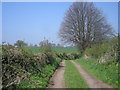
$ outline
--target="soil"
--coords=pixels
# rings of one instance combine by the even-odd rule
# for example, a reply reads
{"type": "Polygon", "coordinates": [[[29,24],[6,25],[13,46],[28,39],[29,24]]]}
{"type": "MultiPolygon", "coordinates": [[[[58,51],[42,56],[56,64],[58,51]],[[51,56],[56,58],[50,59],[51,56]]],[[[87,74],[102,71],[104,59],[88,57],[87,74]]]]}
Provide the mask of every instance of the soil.
{"type": "Polygon", "coordinates": [[[67,86],[65,82],[64,74],[65,70],[65,60],[63,60],[60,64],[58,68],[52,76],[52,78],[50,80],[47,88],[67,88],[67,86]]]}

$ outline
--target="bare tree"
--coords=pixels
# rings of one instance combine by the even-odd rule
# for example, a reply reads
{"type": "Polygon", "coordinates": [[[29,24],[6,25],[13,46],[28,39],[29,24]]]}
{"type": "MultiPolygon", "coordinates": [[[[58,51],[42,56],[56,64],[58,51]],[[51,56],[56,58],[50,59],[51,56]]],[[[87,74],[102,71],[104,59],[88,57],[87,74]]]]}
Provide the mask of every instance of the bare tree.
{"type": "Polygon", "coordinates": [[[65,14],[63,22],[62,21],[61,26],[59,31],[59,35],[62,41],[64,41],[66,43],[73,43],[78,46],[82,48],[84,50],[90,45],[96,42],[104,41],[105,39],[111,35],[112,30],[111,25],[109,25],[105,19],[105,18],[100,10],[95,7],[93,3],[89,2],[74,2],[69,8],[67,12],[65,14]]]}

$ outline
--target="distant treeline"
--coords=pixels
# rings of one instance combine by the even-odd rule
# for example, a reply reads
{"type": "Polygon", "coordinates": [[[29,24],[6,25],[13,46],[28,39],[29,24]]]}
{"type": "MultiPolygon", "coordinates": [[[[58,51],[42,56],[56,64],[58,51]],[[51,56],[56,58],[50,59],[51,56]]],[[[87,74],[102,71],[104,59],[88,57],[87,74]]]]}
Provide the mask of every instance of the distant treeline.
{"type": "MultiPolygon", "coordinates": [[[[53,47],[65,47],[65,46],[58,43],[58,44],[51,42],[47,41],[49,40],[44,40],[39,43],[39,45],[37,44],[31,44],[33,43],[27,44],[25,41],[21,40],[17,40],[13,45],[16,47],[23,47],[21,46],[26,47],[41,47],[45,45],[45,44],[49,44],[53,47]]],[[[1,43],[4,44],[8,44],[10,43],[4,42],[1,43]]],[[[69,47],[68,45],[67,47],[69,47]]],[[[71,45],[70,47],[72,47],[71,45]]]]}

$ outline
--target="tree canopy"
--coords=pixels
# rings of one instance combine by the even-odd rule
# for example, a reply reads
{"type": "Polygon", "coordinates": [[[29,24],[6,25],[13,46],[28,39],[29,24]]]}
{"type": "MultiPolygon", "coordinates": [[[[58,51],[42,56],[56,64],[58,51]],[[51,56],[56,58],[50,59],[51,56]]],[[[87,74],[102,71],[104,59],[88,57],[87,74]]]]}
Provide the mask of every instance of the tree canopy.
{"type": "Polygon", "coordinates": [[[61,24],[60,30],[59,31],[59,35],[62,41],[66,43],[73,43],[78,46],[83,50],[84,50],[89,46],[92,44],[99,42],[103,42],[104,41],[109,37],[112,35],[112,29],[111,25],[107,22],[105,17],[103,15],[102,11],[101,11],[97,8],[94,6],[94,3],[88,2],[74,2],[69,8],[65,14],[63,21],[61,24]]]}

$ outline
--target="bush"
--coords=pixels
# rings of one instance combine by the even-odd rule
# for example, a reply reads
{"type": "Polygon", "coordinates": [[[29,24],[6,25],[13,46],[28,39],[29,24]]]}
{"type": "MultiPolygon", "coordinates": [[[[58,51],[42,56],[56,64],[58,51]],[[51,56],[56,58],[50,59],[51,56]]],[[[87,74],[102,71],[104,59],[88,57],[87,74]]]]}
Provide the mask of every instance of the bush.
{"type": "Polygon", "coordinates": [[[40,48],[40,52],[45,55],[46,55],[47,59],[46,65],[47,64],[53,64],[54,61],[55,63],[55,57],[53,56],[54,54],[53,53],[55,52],[52,51],[52,47],[51,43],[48,42],[48,40],[44,40],[46,41],[42,41],[42,46],[40,42],[41,47],[40,48]]]}
{"type": "Polygon", "coordinates": [[[3,51],[2,56],[2,70],[3,78],[2,76],[3,81],[2,83],[3,87],[13,88],[20,87],[27,87],[32,88],[36,86],[36,88],[42,87],[46,87],[47,83],[48,83],[49,79],[53,73],[54,71],[58,66],[61,61],[61,59],[55,58],[53,53],[51,49],[45,48],[43,49],[44,51],[40,53],[33,53],[30,49],[26,48],[17,48],[11,45],[7,44],[2,46],[3,51]],[[40,81],[42,82],[44,83],[40,83],[40,81]],[[35,79],[36,78],[38,79],[35,79]],[[45,78],[47,79],[44,79],[45,78]]]}
{"type": "Polygon", "coordinates": [[[22,88],[45,88],[47,85],[49,81],[49,80],[54,72],[55,70],[58,66],[61,61],[62,60],[58,58],[57,60],[56,58],[56,63],[55,61],[53,65],[50,64],[44,67],[41,73],[41,75],[39,74],[31,74],[29,78],[29,80],[22,81],[18,86],[17,84],[17,87],[22,88]]]}
{"type": "Polygon", "coordinates": [[[109,55],[113,57],[114,60],[118,59],[117,58],[117,54],[118,54],[117,50],[118,46],[118,39],[116,36],[112,38],[108,40],[108,41],[101,44],[97,44],[93,45],[85,50],[83,55],[91,56],[91,57],[95,58],[99,58],[103,56],[106,56],[109,52],[109,55]]]}
{"type": "Polygon", "coordinates": [[[65,52],[61,53],[57,53],[56,55],[60,58],[66,60],[73,60],[79,58],[80,58],[80,54],[78,53],[73,53],[75,52],[70,53],[66,53],[65,52]]]}
{"type": "Polygon", "coordinates": [[[93,45],[89,48],[86,49],[84,53],[85,54],[88,56],[91,56],[95,58],[101,57],[103,55],[107,52],[108,52],[108,50],[109,48],[107,43],[102,43],[104,44],[97,44],[93,45]]]}
{"type": "Polygon", "coordinates": [[[27,75],[28,77],[28,72],[30,72],[30,71],[34,73],[35,71],[35,73],[40,71],[40,69],[36,69],[35,66],[36,65],[40,64],[37,62],[36,61],[35,56],[32,52],[32,51],[25,49],[21,48],[23,49],[15,48],[14,46],[10,45],[3,45],[2,48],[3,49],[2,56],[2,70],[3,78],[2,76],[3,82],[2,81],[3,85],[4,88],[4,86],[7,87],[13,84],[19,84],[27,75]]]}
{"type": "Polygon", "coordinates": [[[46,87],[48,83],[50,78],[54,72],[55,68],[55,67],[51,65],[47,65],[47,67],[46,65],[41,73],[41,75],[37,74],[38,73],[30,75],[29,80],[22,81],[18,86],[17,84],[17,87],[22,88],[45,88],[46,87]]]}

